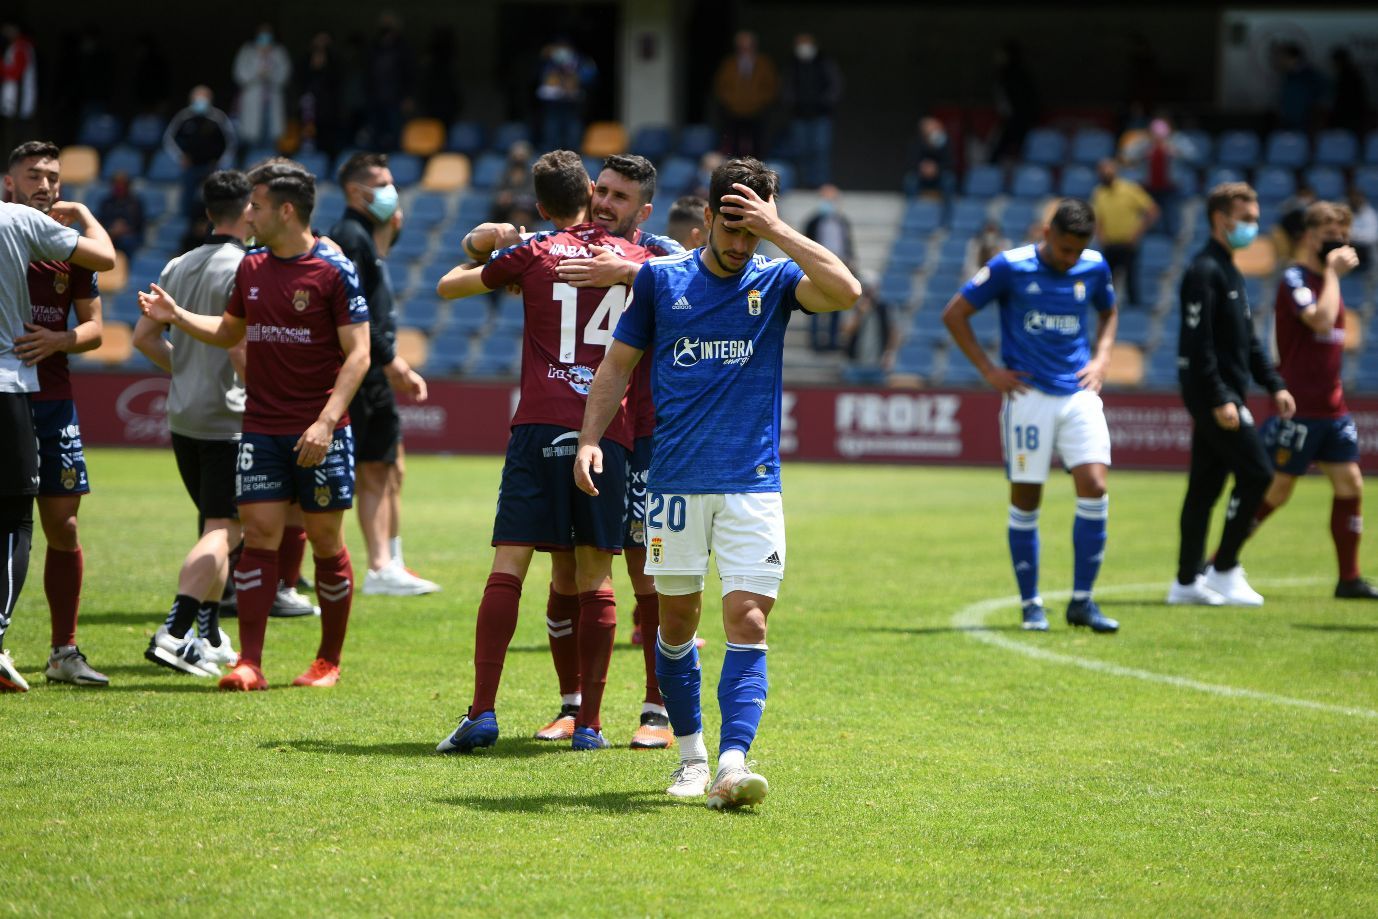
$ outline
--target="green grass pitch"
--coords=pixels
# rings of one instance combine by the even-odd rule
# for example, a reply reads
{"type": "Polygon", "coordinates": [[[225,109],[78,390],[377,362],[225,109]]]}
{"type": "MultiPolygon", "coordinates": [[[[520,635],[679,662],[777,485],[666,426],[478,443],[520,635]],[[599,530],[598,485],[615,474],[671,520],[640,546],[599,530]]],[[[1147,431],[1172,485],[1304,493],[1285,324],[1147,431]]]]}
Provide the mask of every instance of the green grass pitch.
{"type": "MultiPolygon", "coordinates": [[[[1110,542],[1101,582],[1102,606],[1124,626],[1113,638],[1067,630],[1055,594],[1070,587],[1071,488],[1064,478],[1049,484],[1042,525],[1043,582],[1054,630],[1041,636],[1018,632],[1016,603],[976,605],[1014,595],[1005,546],[1006,487],[998,470],[786,465],[789,572],[770,628],[770,703],[753,756],[773,787],[760,811],[720,814],[663,795],[676,755],[625,749],[641,704],[641,654],[628,643],[631,592],[619,573],[622,618],[604,710],[605,733],[622,749],[578,754],[528,739],[558,705],[543,623],[545,562],[534,563],[499,699],[500,746],[483,754],[445,759],[431,752],[468,704],[475,611],[492,552],[488,546],[500,459],[415,457],[409,461],[404,527],[408,564],[446,588],[431,598],[356,598],[341,685],[332,691],[289,688],[316,648],[315,621],[272,620],[265,657],[271,692],[236,696],[145,663],[141,652],[167,606],[195,521],[168,452],[90,450],[94,490],[80,517],[87,569],[79,642],[113,684],[105,691],[42,684],[46,637],[41,537],[8,642],[34,690],[0,700],[0,914],[353,915],[744,915],[1373,916],[1378,909],[1378,605],[1334,602],[1328,487],[1312,478],[1246,549],[1244,564],[1269,601],[1262,610],[1166,608],[1161,602],[1172,571],[1183,476],[1112,471],[1110,542]]],[[[714,751],[722,635],[711,578],[704,659],[706,722],[714,751]]],[[[356,570],[364,554],[356,526],[350,525],[356,570]]],[[[1378,575],[1371,538],[1363,554],[1378,575]]]]}

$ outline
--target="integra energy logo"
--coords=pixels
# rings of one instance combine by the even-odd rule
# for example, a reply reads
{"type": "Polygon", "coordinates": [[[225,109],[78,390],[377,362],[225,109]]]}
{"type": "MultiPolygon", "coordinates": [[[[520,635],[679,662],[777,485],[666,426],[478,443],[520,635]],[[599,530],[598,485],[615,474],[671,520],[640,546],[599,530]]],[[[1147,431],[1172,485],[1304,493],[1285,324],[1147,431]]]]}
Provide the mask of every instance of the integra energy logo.
{"type": "Polygon", "coordinates": [[[679,367],[691,367],[702,361],[719,361],[724,365],[740,364],[745,365],[751,358],[754,352],[754,346],[752,340],[702,340],[683,337],[674,344],[673,355],[674,364],[679,367]]]}

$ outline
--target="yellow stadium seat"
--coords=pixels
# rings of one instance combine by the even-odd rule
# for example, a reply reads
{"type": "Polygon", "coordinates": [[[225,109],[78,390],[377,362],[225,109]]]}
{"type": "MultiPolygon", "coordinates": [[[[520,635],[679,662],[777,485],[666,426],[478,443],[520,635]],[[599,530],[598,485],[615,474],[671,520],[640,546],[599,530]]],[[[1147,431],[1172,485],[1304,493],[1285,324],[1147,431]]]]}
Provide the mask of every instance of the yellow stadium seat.
{"type": "Polygon", "coordinates": [[[98,273],[98,286],[102,294],[112,294],[119,293],[125,290],[128,284],[129,274],[129,265],[127,257],[124,252],[116,250],[116,265],[111,271],[98,273]]]}
{"type": "Polygon", "coordinates": [[[416,118],[407,122],[403,129],[400,148],[406,153],[423,157],[428,157],[440,151],[445,143],[445,126],[439,119],[429,118],[416,118]]]}
{"type": "Polygon", "coordinates": [[[134,353],[131,325],[120,321],[108,321],[103,323],[102,343],[100,347],[92,351],[79,355],[83,360],[106,365],[118,365],[129,359],[134,353]]]}
{"type": "Polygon", "coordinates": [[[1276,271],[1277,253],[1273,240],[1260,236],[1247,247],[1235,253],[1235,262],[1241,273],[1249,277],[1269,277],[1276,271]]]}
{"type": "Polygon", "coordinates": [[[595,157],[604,157],[626,152],[628,145],[628,138],[626,130],[620,122],[609,121],[591,123],[585,131],[582,148],[584,155],[595,157]]]}
{"type": "Polygon", "coordinates": [[[395,346],[397,353],[411,366],[415,369],[424,368],[429,352],[429,341],[426,335],[418,329],[407,327],[402,327],[397,330],[395,346]]]}
{"type": "Polygon", "coordinates": [[[1144,373],[1144,354],[1138,346],[1125,343],[1117,343],[1113,345],[1105,382],[1109,385],[1121,387],[1136,387],[1142,384],[1144,373]]]}
{"type": "Polygon", "coordinates": [[[471,173],[471,165],[468,157],[460,153],[440,153],[431,157],[427,162],[421,181],[421,186],[424,190],[442,192],[458,191],[468,187],[471,173]]]}
{"type": "Polygon", "coordinates": [[[59,159],[62,182],[69,185],[84,185],[94,181],[100,176],[100,155],[94,147],[74,145],[62,148],[59,159]]]}

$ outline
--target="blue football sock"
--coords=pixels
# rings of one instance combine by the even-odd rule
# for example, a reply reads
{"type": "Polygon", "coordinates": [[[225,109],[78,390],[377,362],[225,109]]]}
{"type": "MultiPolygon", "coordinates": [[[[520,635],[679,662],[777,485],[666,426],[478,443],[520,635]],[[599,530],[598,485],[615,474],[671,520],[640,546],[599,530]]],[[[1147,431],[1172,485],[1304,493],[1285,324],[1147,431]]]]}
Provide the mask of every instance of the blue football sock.
{"type": "Polygon", "coordinates": [[[748,751],[757,732],[765,707],[768,688],[766,658],[767,648],[766,644],[738,644],[727,642],[718,690],[722,724],[720,746],[720,751],[739,750],[744,754],[748,751]]]}
{"type": "Polygon", "coordinates": [[[702,732],[701,703],[701,675],[698,651],[694,639],[677,646],[668,646],[658,632],[655,651],[655,666],[657,679],[673,732],[678,738],[702,732]]]}
{"type": "Polygon", "coordinates": [[[1102,563],[1107,539],[1108,495],[1100,498],[1077,498],[1073,529],[1074,567],[1073,599],[1082,599],[1089,597],[1102,563]]]}
{"type": "Polygon", "coordinates": [[[1038,599],[1039,553],[1038,510],[1025,511],[1011,505],[1009,509],[1008,526],[1008,539],[1011,559],[1022,602],[1026,603],[1038,599]]]}

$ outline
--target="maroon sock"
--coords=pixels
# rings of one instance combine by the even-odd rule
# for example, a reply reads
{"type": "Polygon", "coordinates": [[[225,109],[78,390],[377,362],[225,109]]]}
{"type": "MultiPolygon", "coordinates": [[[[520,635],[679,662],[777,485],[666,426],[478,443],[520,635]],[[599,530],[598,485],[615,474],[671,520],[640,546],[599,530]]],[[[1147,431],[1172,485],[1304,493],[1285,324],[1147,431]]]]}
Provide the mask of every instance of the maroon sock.
{"type": "Polygon", "coordinates": [[[1250,535],[1277,509],[1277,505],[1271,503],[1265,498],[1259,505],[1255,513],[1253,521],[1250,530],[1250,535]]]}
{"type": "Polygon", "coordinates": [[[321,639],[317,657],[338,665],[346,634],[353,596],[353,573],[348,548],[342,548],[337,554],[328,558],[314,557],[316,594],[321,608],[321,639]]]}
{"type": "Polygon", "coordinates": [[[1362,530],[1361,497],[1343,498],[1335,497],[1332,502],[1331,525],[1332,536],[1336,548],[1340,580],[1352,580],[1360,577],[1358,553],[1362,530]]]}
{"type": "Polygon", "coordinates": [[[606,589],[579,593],[580,619],[578,638],[582,698],[577,726],[601,729],[600,709],[615,639],[616,619],[616,607],[613,589],[606,589]]]}
{"type": "Polygon", "coordinates": [[[655,670],[655,652],[659,622],[659,602],[657,593],[636,594],[636,617],[642,640],[642,647],[646,678],[646,693],[644,701],[649,704],[663,705],[655,670]]]}
{"type": "Polygon", "coordinates": [[[278,556],[278,577],[289,589],[295,587],[299,581],[307,540],[306,530],[302,527],[288,526],[284,528],[278,556]]]}
{"type": "Polygon", "coordinates": [[[278,580],[278,550],[245,547],[233,573],[238,605],[238,623],[240,643],[240,661],[251,663],[261,669],[264,642],[268,618],[275,597],[278,580]]]}
{"type": "Polygon", "coordinates": [[[547,626],[550,648],[561,694],[566,695],[579,692],[580,686],[578,627],[580,616],[580,601],[578,595],[566,595],[557,593],[552,585],[549,591],[547,609],[547,626]]]}
{"type": "Polygon", "coordinates": [[[84,568],[84,557],[80,547],[71,552],[57,550],[49,546],[46,552],[44,574],[44,587],[50,612],[52,646],[55,648],[75,644],[77,623],[84,568]]]}
{"type": "Polygon", "coordinates": [[[474,717],[483,712],[493,710],[508,647],[515,631],[523,582],[514,575],[496,572],[489,575],[478,611],[474,652],[475,686],[469,717],[474,717]]]}

